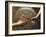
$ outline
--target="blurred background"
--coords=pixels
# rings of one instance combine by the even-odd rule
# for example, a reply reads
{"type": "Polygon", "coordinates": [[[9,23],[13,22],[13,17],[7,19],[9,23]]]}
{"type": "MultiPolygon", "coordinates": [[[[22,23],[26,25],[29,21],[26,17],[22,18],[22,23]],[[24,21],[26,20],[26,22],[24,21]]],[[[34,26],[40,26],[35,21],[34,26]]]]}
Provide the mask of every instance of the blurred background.
{"type": "MultiPolygon", "coordinates": [[[[12,23],[15,23],[19,21],[22,15],[24,15],[30,17],[29,19],[32,19],[30,18],[35,17],[38,13],[40,9],[39,7],[27,7],[31,9],[30,10],[26,9],[20,9],[25,7],[19,7],[13,6],[12,9],[12,23]]],[[[35,24],[31,22],[31,20],[29,22],[29,20],[26,22],[20,25],[13,25],[12,28],[14,30],[27,30],[36,29],[40,29],[40,14],[39,17],[32,20],[35,21],[35,24]]],[[[27,19],[26,18],[26,20],[27,20],[27,19]]]]}

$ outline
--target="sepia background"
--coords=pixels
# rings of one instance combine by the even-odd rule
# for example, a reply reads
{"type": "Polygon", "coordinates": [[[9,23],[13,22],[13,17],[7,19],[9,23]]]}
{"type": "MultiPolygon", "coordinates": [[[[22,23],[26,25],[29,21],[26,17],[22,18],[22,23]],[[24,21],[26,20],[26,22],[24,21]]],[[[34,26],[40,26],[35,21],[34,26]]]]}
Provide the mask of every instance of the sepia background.
{"type": "MultiPolygon", "coordinates": [[[[40,29],[40,14],[39,17],[33,20],[33,21],[35,21],[36,23],[34,24],[34,23],[32,23],[31,21],[29,22],[28,20],[27,22],[20,25],[14,25],[12,26],[12,30],[31,30],[31,29],[40,29]]],[[[12,23],[15,23],[18,22],[21,17],[21,16],[23,13],[20,14],[20,12],[18,11],[20,8],[24,8],[24,7],[16,7],[16,6],[14,6],[12,7],[12,23]]],[[[25,15],[32,14],[32,16],[31,15],[29,17],[31,16],[32,17],[36,16],[40,9],[39,7],[31,7],[35,11],[36,15],[33,14],[32,13],[29,13],[25,15]]],[[[21,12],[23,12],[22,10],[21,12]]],[[[28,12],[30,12],[29,10],[28,12]]],[[[27,12],[25,11],[25,12],[27,12]]],[[[30,8],[30,7],[29,7],[30,8]]]]}

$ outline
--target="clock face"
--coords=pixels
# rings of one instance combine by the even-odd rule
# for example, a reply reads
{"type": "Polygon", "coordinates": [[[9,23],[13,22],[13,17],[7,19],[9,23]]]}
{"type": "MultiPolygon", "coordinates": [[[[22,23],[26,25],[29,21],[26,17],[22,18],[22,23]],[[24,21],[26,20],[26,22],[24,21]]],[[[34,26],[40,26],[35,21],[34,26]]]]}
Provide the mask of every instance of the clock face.
{"type": "Polygon", "coordinates": [[[26,16],[26,17],[31,19],[32,17],[36,16],[36,12],[31,8],[19,8],[16,13],[16,14],[19,19],[22,15],[26,16]]]}

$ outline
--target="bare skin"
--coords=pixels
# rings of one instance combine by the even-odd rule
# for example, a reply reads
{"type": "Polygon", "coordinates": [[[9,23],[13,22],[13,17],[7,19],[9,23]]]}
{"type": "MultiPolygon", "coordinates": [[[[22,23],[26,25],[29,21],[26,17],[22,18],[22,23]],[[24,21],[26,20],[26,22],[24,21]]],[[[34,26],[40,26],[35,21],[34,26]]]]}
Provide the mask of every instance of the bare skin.
{"type": "Polygon", "coordinates": [[[22,16],[18,22],[17,23],[13,23],[13,25],[19,25],[23,23],[24,23],[29,20],[26,16],[22,16]]]}
{"type": "Polygon", "coordinates": [[[29,18],[29,17],[22,15],[22,16],[18,22],[16,23],[11,24],[14,25],[21,25],[23,23],[27,22],[29,20],[33,23],[36,23],[33,21],[31,21],[32,19],[37,18],[40,14],[40,10],[37,15],[34,17],[30,19],[29,18]]]}

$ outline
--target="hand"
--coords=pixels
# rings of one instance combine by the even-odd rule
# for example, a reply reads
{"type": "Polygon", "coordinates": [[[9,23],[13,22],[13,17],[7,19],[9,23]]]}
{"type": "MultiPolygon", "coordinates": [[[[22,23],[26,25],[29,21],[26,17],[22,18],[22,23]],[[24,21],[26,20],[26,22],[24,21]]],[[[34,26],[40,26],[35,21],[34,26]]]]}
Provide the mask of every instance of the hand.
{"type": "Polygon", "coordinates": [[[31,20],[32,19],[28,20],[30,19],[25,16],[23,14],[22,16],[18,22],[11,24],[14,25],[20,25],[26,22],[31,20]]]}

